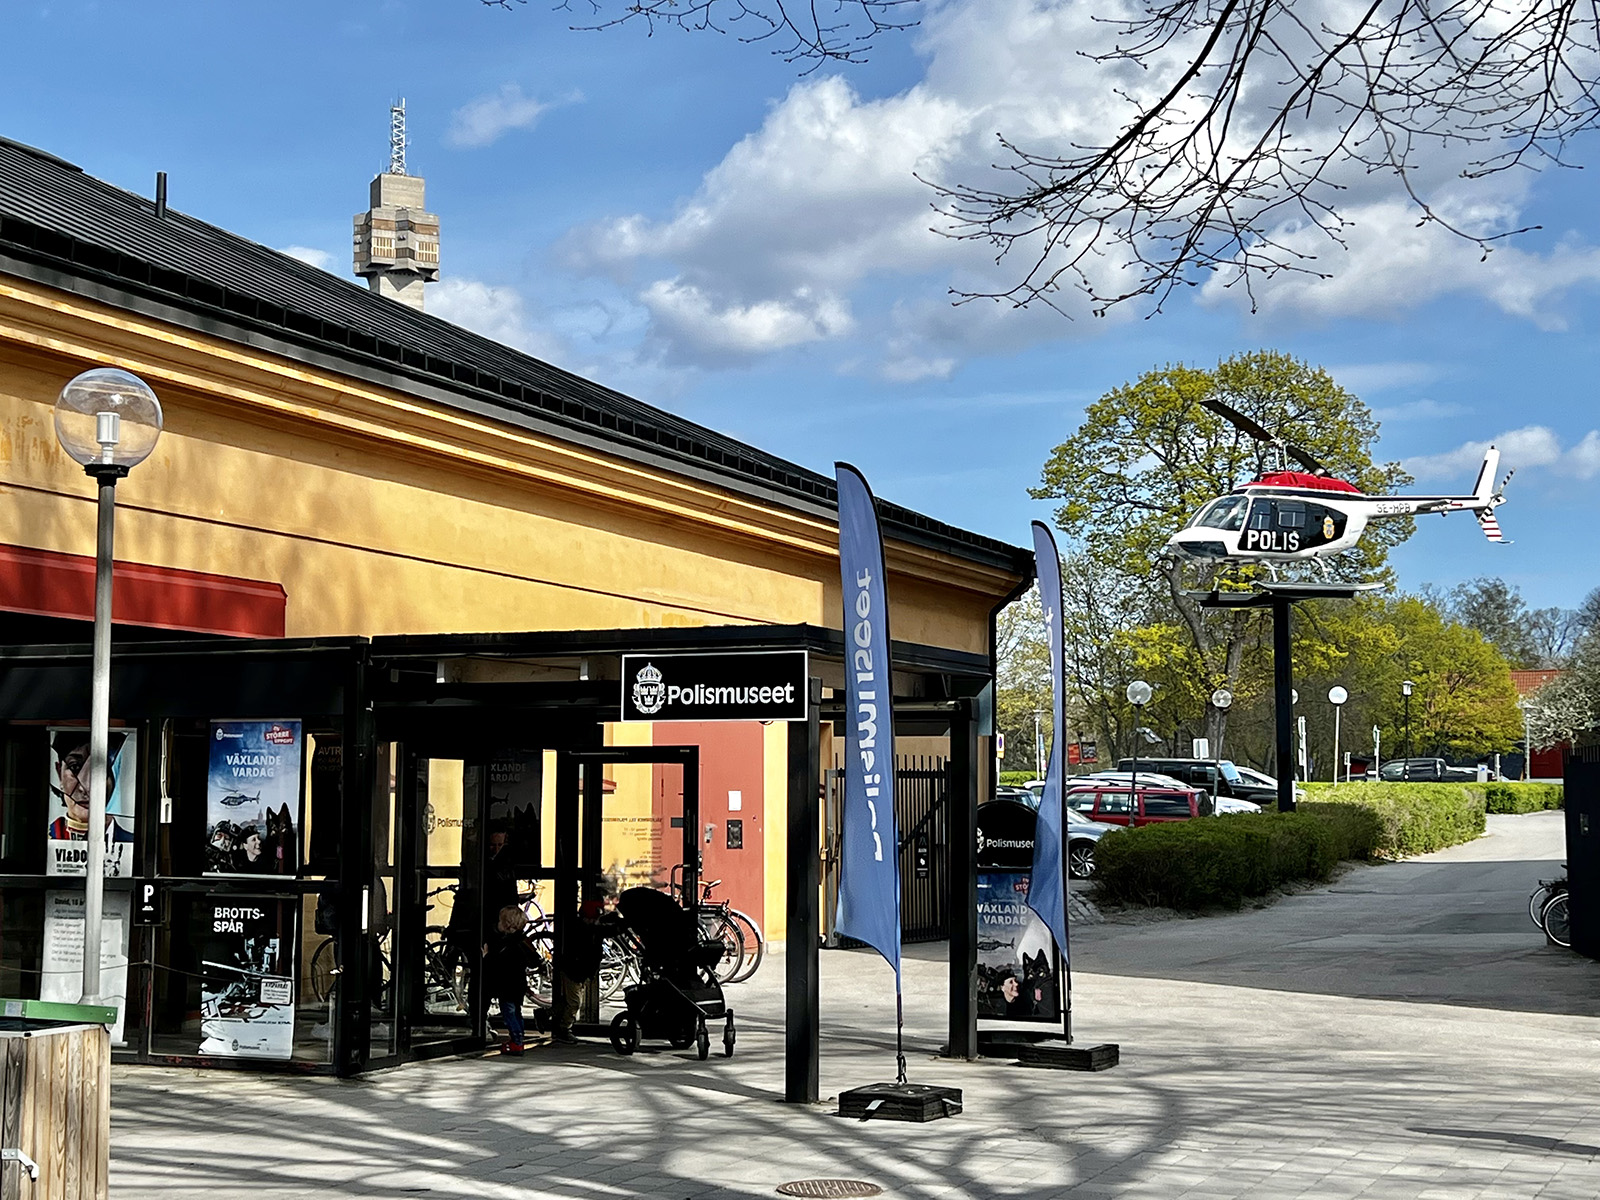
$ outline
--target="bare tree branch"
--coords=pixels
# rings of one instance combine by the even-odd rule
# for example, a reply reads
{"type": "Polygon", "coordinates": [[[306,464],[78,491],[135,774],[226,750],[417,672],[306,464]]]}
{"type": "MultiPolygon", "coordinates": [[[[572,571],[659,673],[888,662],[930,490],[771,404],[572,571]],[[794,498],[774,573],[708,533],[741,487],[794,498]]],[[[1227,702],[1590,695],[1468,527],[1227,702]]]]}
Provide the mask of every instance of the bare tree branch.
{"type": "Polygon", "coordinates": [[[1418,178],[1446,152],[1463,158],[1458,177],[1477,180],[1518,167],[1561,164],[1570,141],[1600,123],[1600,14],[1593,0],[1377,0],[1345,10],[1317,0],[1146,0],[1136,17],[1106,24],[1118,35],[1112,50],[1083,57],[1103,67],[1174,59],[1172,82],[1146,100],[1123,92],[1134,116],[1107,142],[1050,154],[1001,136],[1003,181],[990,187],[934,182],[949,237],[990,243],[998,261],[1021,255],[1021,278],[1001,291],[953,293],[960,303],[980,298],[1060,307],[1064,290],[1084,293],[1097,315],[1134,298],[1148,298],[1158,311],[1177,288],[1196,285],[1218,272],[1252,296],[1256,282],[1285,272],[1323,277],[1313,254],[1293,234],[1307,228],[1342,246],[1347,228],[1335,205],[1351,180],[1374,174],[1394,177],[1420,217],[1489,251],[1496,241],[1526,231],[1453,217],[1418,178]]]}
{"type": "MultiPolygon", "coordinates": [[[[735,34],[744,43],[773,43],[773,52],[788,62],[807,62],[806,74],[827,62],[859,63],[865,60],[870,44],[882,34],[915,26],[914,7],[920,0],[666,0],[576,0],[590,9],[591,21],[573,28],[592,31],[642,23],[652,36],[658,26],[735,34]]],[[[527,0],[481,0],[487,6],[509,9],[527,0]]],[[[556,10],[572,11],[574,0],[561,0],[556,10]]]]}

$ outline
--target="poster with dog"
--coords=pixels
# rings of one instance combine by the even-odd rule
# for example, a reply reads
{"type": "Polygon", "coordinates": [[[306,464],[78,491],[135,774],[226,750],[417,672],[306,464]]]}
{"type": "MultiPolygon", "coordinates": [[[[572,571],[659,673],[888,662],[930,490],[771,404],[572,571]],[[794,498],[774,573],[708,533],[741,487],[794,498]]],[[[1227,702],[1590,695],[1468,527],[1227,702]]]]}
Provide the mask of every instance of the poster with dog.
{"type": "Polygon", "coordinates": [[[206,874],[296,876],[300,866],[299,823],[303,778],[303,732],[300,720],[248,721],[212,721],[207,797],[206,874]]]}
{"type": "MultiPolygon", "coordinates": [[[[88,858],[90,732],[87,727],[49,727],[50,763],[46,875],[84,877],[88,858]]],[[[105,817],[104,822],[105,876],[114,879],[134,876],[134,808],[137,774],[137,736],[135,730],[111,729],[108,740],[105,817]]]]}
{"type": "Polygon", "coordinates": [[[1042,919],[1027,904],[1029,876],[1026,872],[980,871],[977,882],[978,1016],[991,1018],[1059,1023],[1061,1016],[1052,938],[1042,919]]]}
{"type": "Polygon", "coordinates": [[[297,906],[276,900],[230,897],[208,901],[202,909],[207,924],[200,940],[201,976],[201,1054],[228,1057],[287,1059],[292,1056],[294,1035],[294,991],[293,954],[297,906]]]}

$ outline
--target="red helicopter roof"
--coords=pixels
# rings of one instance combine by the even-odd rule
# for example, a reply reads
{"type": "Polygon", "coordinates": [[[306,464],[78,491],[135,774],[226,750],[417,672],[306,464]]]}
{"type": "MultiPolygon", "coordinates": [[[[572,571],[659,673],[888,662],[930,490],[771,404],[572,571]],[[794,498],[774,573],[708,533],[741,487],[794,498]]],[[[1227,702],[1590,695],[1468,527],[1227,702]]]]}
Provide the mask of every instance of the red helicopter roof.
{"type": "Polygon", "coordinates": [[[1351,483],[1328,476],[1294,471],[1281,471],[1267,474],[1244,487],[1288,487],[1361,494],[1361,489],[1351,483]]]}

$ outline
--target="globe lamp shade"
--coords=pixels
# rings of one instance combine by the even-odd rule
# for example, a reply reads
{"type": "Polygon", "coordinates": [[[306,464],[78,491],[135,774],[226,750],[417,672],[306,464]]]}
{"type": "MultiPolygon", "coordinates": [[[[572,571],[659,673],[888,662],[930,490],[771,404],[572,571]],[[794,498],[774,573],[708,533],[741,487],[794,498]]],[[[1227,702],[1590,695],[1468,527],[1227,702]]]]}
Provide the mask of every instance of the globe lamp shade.
{"type": "Polygon", "coordinates": [[[1126,696],[1128,702],[1136,706],[1142,706],[1150,701],[1152,694],[1152,688],[1146,681],[1136,680],[1127,685],[1126,696]]]}
{"type": "Polygon", "coordinates": [[[1329,690],[1328,699],[1334,706],[1339,706],[1345,703],[1348,699],[1348,692],[1344,687],[1336,685],[1329,690]]]}
{"type": "Polygon", "coordinates": [[[127,371],[103,367],[77,375],[63,389],[53,410],[57,437],[65,452],[85,468],[118,467],[123,473],[142,462],[153,451],[162,429],[162,411],[154,391],[142,380],[127,371]]]}
{"type": "Polygon", "coordinates": [[[1219,688],[1211,694],[1211,704],[1219,710],[1226,710],[1232,706],[1233,698],[1232,692],[1225,688],[1219,688]]]}

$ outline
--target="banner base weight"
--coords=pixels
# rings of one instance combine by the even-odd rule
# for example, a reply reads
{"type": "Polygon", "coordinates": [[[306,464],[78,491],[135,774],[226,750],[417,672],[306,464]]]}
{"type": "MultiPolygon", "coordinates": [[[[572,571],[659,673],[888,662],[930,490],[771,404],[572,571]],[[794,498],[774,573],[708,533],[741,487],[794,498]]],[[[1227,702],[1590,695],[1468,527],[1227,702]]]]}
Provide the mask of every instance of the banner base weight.
{"type": "Polygon", "coordinates": [[[922,1123],[958,1114],[962,1111],[962,1093],[960,1088],[915,1084],[877,1083],[840,1092],[838,1115],[862,1120],[875,1119],[907,1121],[922,1123]]]}

